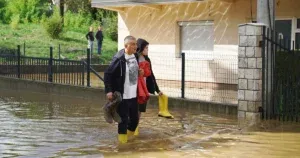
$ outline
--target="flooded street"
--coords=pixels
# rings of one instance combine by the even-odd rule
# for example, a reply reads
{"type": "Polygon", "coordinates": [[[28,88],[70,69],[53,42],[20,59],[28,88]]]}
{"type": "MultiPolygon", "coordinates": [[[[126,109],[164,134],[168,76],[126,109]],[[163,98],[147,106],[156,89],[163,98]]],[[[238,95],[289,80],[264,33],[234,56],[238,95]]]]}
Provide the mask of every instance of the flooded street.
{"type": "Polygon", "coordinates": [[[300,124],[295,124],[263,123],[258,130],[239,129],[237,120],[226,116],[202,114],[199,111],[183,109],[170,109],[175,118],[172,120],[157,117],[157,109],[150,105],[147,111],[142,117],[140,125],[140,135],[136,137],[131,138],[127,144],[121,146],[117,142],[117,125],[106,123],[103,117],[101,108],[104,101],[52,96],[34,93],[25,93],[9,92],[0,92],[0,157],[102,157],[108,157],[117,158],[121,157],[136,158],[163,158],[167,157],[174,158],[184,157],[188,158],[193,157],[267,157],[300,157],[300,124]]]}

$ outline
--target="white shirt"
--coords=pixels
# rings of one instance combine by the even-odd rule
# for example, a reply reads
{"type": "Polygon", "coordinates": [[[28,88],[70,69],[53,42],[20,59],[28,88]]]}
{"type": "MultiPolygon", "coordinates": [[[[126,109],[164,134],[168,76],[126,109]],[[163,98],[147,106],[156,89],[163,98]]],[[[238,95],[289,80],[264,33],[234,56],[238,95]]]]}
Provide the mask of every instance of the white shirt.
{"type": "Polygon", "coordinates": [[[137,61],[134,54],[130,55],[129,55],[125,53],[126,65],[126,70],[125,79],[124,88],[123,99],[129,99],[136,98],[137,96],[137,90],[138,72],[139,69],[137,61]]]}

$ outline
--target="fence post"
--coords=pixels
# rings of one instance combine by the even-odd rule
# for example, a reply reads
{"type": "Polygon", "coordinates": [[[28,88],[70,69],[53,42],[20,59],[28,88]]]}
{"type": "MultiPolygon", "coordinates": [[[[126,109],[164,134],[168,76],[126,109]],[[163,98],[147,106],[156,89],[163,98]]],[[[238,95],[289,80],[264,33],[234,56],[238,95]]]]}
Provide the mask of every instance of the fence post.
{"type": "Polygon", "coordinates": [[[26,46],[24,41],[23,52],[25,57],[25,52],[26,48],[25,50],[26,46]]]}
{"type": "Polygon", "coordinates": [[[51,45],[50,50],[50,56],[48,66],[49,66],[48,79],[49,82],[53,82],[53,48],[51,45]]]}
{"type": "Polygon", "coordinates": [[[58,52],[59,50],[58,54],[59,52],[59,58],[60,60],[61,49],[61,45],[59,44],[58,52]]]}
{"type": "Polygon", "coordinates": [[[182,73],[181,82],[181,98],[185,98],[185,54],[183,51],[181,55],[182,63],[182,70],[181,75],[182,73]]]}
{"type": "Polygon", "coordinates": [[[82,76],[81,82],[82,80],[82,86],[84,86],[85,82],[85,65],[83,61],[82,64],[82,75],[81,78],[82,76]]]}
{"type": "Polygon", "coordinates": [[[263,26],[262,29],[263,29],[262,36],[261,49],[262,65],[262,108],[263,108],[261,117],[262,119],[266,119],[267,118],[266,95],[266,67],[265,63],[266,64],[265,60],[266,60],[265,56],[266,46],[266,26],[263,26]]]}
{"type": "Polygon", "coordinates": [[[21,67],[20,62],[21,58],[20,57],[20,52],[21,54],[20,50],[20,48],[21,50],[20,45],[18,45],[17,59],[18,60],[17,63],[17,77],[20,78],[20,65],[21,67]]]}
{"type": "Polygon", "coordinates": [[[90,49],[87,49],[87,87],[90,87],[90,60],[91,58],[90,53],[90,49]]]}

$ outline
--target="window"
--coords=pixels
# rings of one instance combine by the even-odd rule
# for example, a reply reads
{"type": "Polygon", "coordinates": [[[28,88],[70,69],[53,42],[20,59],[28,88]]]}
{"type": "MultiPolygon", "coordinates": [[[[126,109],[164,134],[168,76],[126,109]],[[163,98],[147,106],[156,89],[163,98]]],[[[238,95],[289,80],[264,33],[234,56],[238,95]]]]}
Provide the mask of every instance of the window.
{"type": "Polygon", "coordinates": [[[214,31],[213,22],[211,21],[199,21],[197,22],[181,22],[179,23],[180,27],[180,32],[181,52],[186,52],[186,58],[205,60],[211,60],[213,56],[214,44],[214,31]]]}
{"type": "Polygon", "coordinates": [[[293,31],[292,28],[292,20],[276,20],[275,23],[275,29],[278,34],[278,38],[280,39],[287,40],[291,40],[292,32],[293,31]]]}
{"type": "Polygon", "coordinates": [[[296,22],[297,24],[295,32],[295,49],[300,50],[300,18],[298,18],[296,22]]]}
{"type": "Polygon", "coordinates": [[[278,35],[278,40],[281,39],[287,42],[288,41],[290,41],[291,44],[289,48],[292,49],[300,49],[300,19],[292,18],[291,19],[287,19],[277,20],[275,22],[275,29],[278,35]]]}

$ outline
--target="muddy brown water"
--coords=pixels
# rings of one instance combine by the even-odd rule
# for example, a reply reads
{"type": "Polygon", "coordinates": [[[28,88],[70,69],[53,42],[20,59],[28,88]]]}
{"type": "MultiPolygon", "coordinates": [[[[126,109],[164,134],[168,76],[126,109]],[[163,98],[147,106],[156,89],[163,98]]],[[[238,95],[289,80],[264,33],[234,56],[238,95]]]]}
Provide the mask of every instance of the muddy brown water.
{"type": "Polygon", "coordinates": [[[184,157],[188,158],[211,157],[300,157],[300,127],[299,123],[289,123],[265,122],[260,125],[258,129],[252,129],[240,128],[236,119],[232,117],[210,114],[203,114],[198,111],[190,111],[186,109],[171,109],[171,113],[176,117],[172,120],[159,117],[157,115],[158,110],[150,106],[142,117],[140,125],[140,135],[136,137],[130,138],[127,144],[123,145],[118,144],[117,139],[117,128],[116,124],[109,124],[104,121],[101,108],[104,102],[100,100],[95,100],[47,95],[35,93],[7,91],[0,91],[0,157],[82,157],[143,158],[178,158],[184,157]]]}

